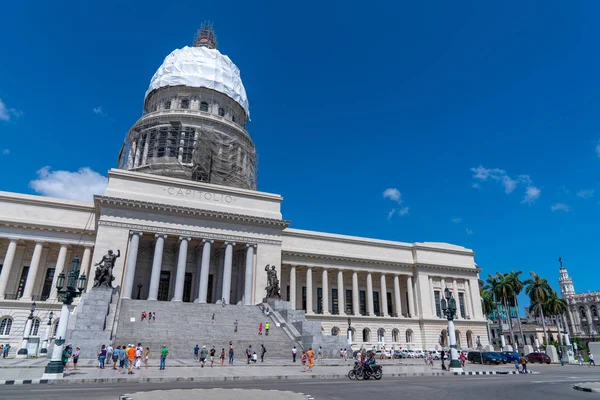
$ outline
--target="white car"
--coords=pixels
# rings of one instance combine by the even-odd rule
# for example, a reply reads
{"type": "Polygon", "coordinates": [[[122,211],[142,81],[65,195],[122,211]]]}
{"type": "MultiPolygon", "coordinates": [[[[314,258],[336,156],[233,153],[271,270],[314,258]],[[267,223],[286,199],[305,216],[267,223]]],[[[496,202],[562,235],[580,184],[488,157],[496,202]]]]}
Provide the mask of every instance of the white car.
{"type": "Polygon", "coordinates": [[[419,349],[415,349],[417,350],[414,350],[415,354],[415,358],[422,358],[424,357],[424,353],[423,350],[419,349]]]}

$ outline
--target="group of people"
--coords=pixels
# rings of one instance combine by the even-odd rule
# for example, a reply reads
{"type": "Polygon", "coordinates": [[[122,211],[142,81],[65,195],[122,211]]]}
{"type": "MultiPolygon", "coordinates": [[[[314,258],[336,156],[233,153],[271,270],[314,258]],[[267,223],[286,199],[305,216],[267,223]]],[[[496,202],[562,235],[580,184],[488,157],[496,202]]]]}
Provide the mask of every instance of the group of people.
{"type": "Polygon", "coordinates": [[[119,345],[114,348],[111,346],[102,345],[97,354],[98,358],[98,369],[104,369],[107,362],[110,363],[112,360],[112,370],[118,370],[120,375],[125,369],[128,374],[133,374],[133,369],[140,369],[142,363],[147,370],[150,354],[150,350],[149,346],[144,349],[140,342],[137,346],[133,344],[123,345],[124,346],[119,345]]]}
{"type": "Polygon", "coordinates": [[[263,327],[265,331],[265,333],[266,337],[267,336],[269,335],[270,325],[267,321],[264,325],[263,325],[262,321],[259,325],[258,330],[258,334],[261,335],[263,334],[263,327]]]}
{"type": "Polygon", "coordinates": [[[7,358],[11,347],[8,343],[4,345],[1,345],[0,343],[0,353],[1,353],[3,358],[7,358]]]}
{"type": "Polygon", "coordinates": [[[61,361],[63,364],[65,370],[69,370],[69,361],[71,361],[73,365],[72,371],[77,370],[77,366],[80,355],[81,350],[79,346],[76,347],[74,352],[72,344],[67,344],[63,349],[61,357],[61,361]]]}
{"type": "Polygon", "coordinates": [[[141,313],[141,317],[140,322],[144,322],[146,320],[149,322],[155,322],[156,317],[156,313],[154,312],[148,312],[144,311],[141,313]]]}
{"type": "MultiPolygon", "coordinates": [[[[203,368],[209,360],[211,369],[214,365],[216,350],[214,344],[209,351],[204,344],[200,350],[198,343],[194,348],[194,359],[199,362],[202,368],[203,368]]],[[[225,348],[222,348],[219,354],[220,367],[223,367],[225,359],[225,348]]],[[[233,362],[233,355],[232,353],[230,364],[233,362]]],[[[233,349],[231,344],[231,351],[233,354],[233,349]]]]}

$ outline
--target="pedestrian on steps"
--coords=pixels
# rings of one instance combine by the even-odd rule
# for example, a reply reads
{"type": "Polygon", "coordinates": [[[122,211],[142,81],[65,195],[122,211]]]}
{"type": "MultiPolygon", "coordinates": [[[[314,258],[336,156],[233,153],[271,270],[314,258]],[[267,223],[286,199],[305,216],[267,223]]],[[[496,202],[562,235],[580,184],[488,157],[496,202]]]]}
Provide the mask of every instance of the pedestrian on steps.
{"type": "Polygon", "coordinates": [[[202,368],[204,367],[206,360],[206,359],[208,352],[205,345],[203,345],[201,350],[200,353],[200,363],[202,368]]]}
{"type": "Polygon", "coordinates": [[[236,319],[234,323],[234,333],[237,333],[238,331],[238,320],[236,319]]]}
{"type": "Polygon", "coordinates": [[[258,334],[261,335],[262,335],[263,326],[262,321],[259,325],[258,334]]]}
{"type": "Polygon", "coordinates": [[[230,345],[229,350],[229,365],[233,365],[234,361],[234,349],[233,345],[230,345]]]}
{"type": "Polygon", "coordinates": [[[268,322],[267,323],[266,322],[264,326],[265,328],[265,335],[268,336],[269,334],[269,332],[270,326],[268,322]]]}
{"type": "Polygon", "coordinates": [[[296,362],[297,350],[295,345],[292,350],[292,361],[295,362],[296,362]]]}
{"type": "Polygon", "coordinates": [[[222,348],[222,350],[219,357],[220,359],[220,365],[222,368],[224,364],[225,354],[225,348],[222,348]]]}
{"type": "Polygon", "coordinates": [[[193,350],[194,352],[194,360],[197,361],[199,360],[199,351],[200,349],[198,344],[197,343],[193,350]]]}
{"type": "Polygon", "coordinates": [[[261,344],[261,362],[264,362],[264,356],[267,351],[264,345],[265,344],[261,344]]]}
{"type": "Polygon", "coordinates": [[[209,353],[210,361],[211,362],[210,367],[213,368],[214,363],[214,359],[216,351],[215,347],[213,345],[209,353]]]}
{"type": "Polygon", "coordinates": [[[246,351],[247,353],[247,364],[250,364],[250,360],[251,362],[253,352],[252,351],[251,345],[249,345],[246,351]]]}

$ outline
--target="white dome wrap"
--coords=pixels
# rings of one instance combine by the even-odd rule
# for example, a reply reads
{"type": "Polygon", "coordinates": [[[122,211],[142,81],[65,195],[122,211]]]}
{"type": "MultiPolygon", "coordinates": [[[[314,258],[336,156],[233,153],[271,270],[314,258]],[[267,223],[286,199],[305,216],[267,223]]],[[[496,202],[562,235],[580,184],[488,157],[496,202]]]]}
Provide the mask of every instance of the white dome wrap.
{"type": "Polygon", "coordinates": [[[228,56],[222,54],[216,49],[210,49],[206,47],[186,47],[175,50],[167,56],[152,78],[150,85],[146,93],[146,98],[152,91],[162,87],[173,86],[203,87],[223,93],[237,102],[246,111],[248,118],[250,117],[248,101],[238,68],[228,56]]]}

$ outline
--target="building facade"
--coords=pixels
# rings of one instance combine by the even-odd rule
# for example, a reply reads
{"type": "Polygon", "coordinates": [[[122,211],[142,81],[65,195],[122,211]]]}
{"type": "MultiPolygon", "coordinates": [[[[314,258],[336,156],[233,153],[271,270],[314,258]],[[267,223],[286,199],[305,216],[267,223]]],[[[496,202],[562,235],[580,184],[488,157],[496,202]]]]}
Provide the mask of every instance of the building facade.
{"type": "Polygon", "coordinates": [[[568,304],[568,311],[567,315],[569,330],[572,336],[587,340],[593,340],[600,335],[600,319],[598,313],[600,309],[600,292],[576,293],[574,287],[572,280],[569,276],[567,270],[563,265],[561,260],[559,274],[560,272],[559,282],[562,298],[566,300],[568,304]]]}
{"type": "MultiPolygon", "coordinates": [[[[73,257],[81,259],[81,273],[89,277],[87,291],[93,287],[94,267],[110,249],[118,256],[113,271],[114,283],[120,299],[138,299],[153,302],[225,303],[242,307],[263,303],[267,276],[266,267],[276,266],[282,297],[295,310],[306,310],[306,320],[321,322],[323,335],[347,335],[350,317],[353,342],[358,346],[389,346],[419,349],[437,348],[445,342],[447,322],[442,316],[440,300],[446,287],[451,289],[457,301],[456,331],[459,348],[474,348],[477,336],[487,345],[486,325],[479,294],[479,271],[471,249],[444,243],[404,243],[292,229],[281,213],[282,196],[256,191],[256,152],[247,129],[249,106],[237,67],[217,50],[213,31],[200,32],[193,47],[173,51],[157,71],[146,94],[144,115],[130,130],[119,156],[119,169],[110,169],[105,193],[95,196],[93,204],[12,193],[0,192],[0,342],[10,343],[16,351],[23,336],[30,335],[30,354],[36,354],[45,332],[55,333],[57,320],[48,325],[50,310],[57,314],[60,308],[55,289],[58,273],[68,273],[73,257]],[[23,332],[32,301],[37,304],[31,331],[23,332]]],[[[118,328],[107,323],[107,330],[118,328]]]]}

